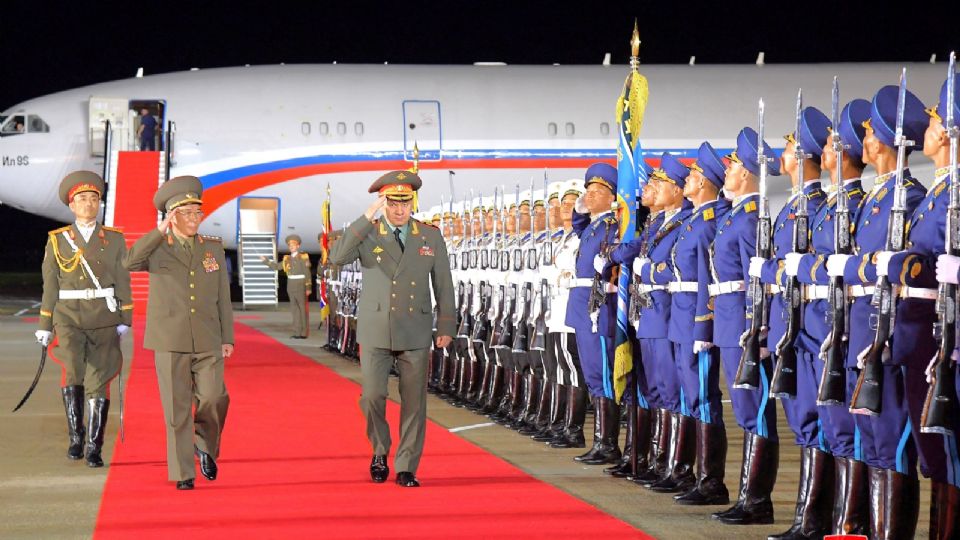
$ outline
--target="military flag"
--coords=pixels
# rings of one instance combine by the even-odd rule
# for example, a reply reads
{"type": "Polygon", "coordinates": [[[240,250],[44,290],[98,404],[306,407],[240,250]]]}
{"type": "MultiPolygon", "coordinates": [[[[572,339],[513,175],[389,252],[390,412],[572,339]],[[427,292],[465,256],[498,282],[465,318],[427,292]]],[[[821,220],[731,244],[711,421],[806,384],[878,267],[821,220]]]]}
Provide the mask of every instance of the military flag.
{"type": "MultiPolygon", "coordinates": [[[[328,183],[327,190],[327,198],[322,204],[321,210],[322,218],[322,228],[320,242],[321,253],[320,260],[320,266],[322,270],[327,265],[330,247],[329,242],[329,236],[331,229],[330,194],[330,187],[328,183]]],[[[326,278],[321,269],[319,288],[318,298],[320,305],[321,320],[327,320],[329,312],[326,278]]]]}

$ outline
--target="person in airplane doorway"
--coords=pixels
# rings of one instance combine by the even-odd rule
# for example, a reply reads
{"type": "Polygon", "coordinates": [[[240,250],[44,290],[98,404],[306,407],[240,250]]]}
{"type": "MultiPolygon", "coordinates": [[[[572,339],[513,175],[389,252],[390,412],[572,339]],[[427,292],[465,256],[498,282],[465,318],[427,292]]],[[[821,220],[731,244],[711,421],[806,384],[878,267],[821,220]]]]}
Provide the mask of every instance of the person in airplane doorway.
{"type": "Polygon", "coordinates": [[[196,234],[203,215],[201,208],[202,185],[195,176],[181,176],[168,181],[159,188],[153,199],[154,207],[167,214],[158,227],[140,238],[127,253],[124,265],[128,270],[149,272],[149,296],[144,347],[154,351],[159,388],[166,424],[168,477],[180,491],[193,489],[195,476],[194,453],[199,457],[201,474],[210,481],[217,479],[221,436],[229,405],[229,398],[224,382],[224,361],[234,353],[233,314],[223,246],[220,238],[196,234]]]}
{"type": "Polygon", "coordinates": [[[138,135],[140,143],[140,151],[156,151],[155,139],[157,123],[157,120],[152,116],[147,108],[142,108],[140,112],[140,125],[138,129],[138,135]]]}
{"type": "Polygon", "coordinates": [[[85,457],[88,467],[103,467],[101,453],[110,402],[108,383],[121,372],[122,360],[119,339],[131,325],[133,308],[129,272],[121,266],[127,248],[121,231],[100,225],[96,221],[105,182],[94,172],[78,171],[69,174],[60,182],[59,197],[75,215],[75,223],[49,232],[42,266],[43,292],[36,338],[41,345],[48,347],[55,333],[58,339],[55,351],[63,370],[61,391],[66,412],[69,442],[67,457],[75,461],[85,457]],[[84,429],[84,399],[89,407],[88,423],[84,429]]]}
{"type": "Polygon", "coordinates": [[[308,298],[311,293],[311,265],[308,253],[300,252],[301,238],[295,234],[291,234],[284,239],[291,254],[284,256],[280,262],[272,261],[261,255],[261,260],[269,267],[274,270],[283,270],[287,278],[287,291],[289,298],[292,320],[292,332],[291,339],[307,339],[309,331],[309,309],[308,298]]]}
{"type": "Polygon", "coordinates": [[[437,349],[449,346],[456,331],[455,294],[445,242],[438,228],[410,218],[416,192],[423,183],[415,173],[400,170],[387,173],[376,180],[368,189],[378,197],[362,215],[349,225],[330,253],[330,261],[337,265],[345,265],[360,259],[363,285],[358,306],[358,339],[361,353],[362,392],[360,406],[367,422],[367,433],[374,455],[370,465],[371,479],[378,484],[384,482],[389,474],[387,459],[391,444],[390,429],[385,417],[388,375],[395,359],[400,375],[400,443],[395,457],[396,483],[403,487],[419,487],[416,475],[423,449],[426,424],[426,386],[428,359],[432,337],[433,309],[430,298],[431,284],[438,306],[436,340],[437,349]],[[375,218],[382,209],[384,216],[380,219],[375,218]]]}

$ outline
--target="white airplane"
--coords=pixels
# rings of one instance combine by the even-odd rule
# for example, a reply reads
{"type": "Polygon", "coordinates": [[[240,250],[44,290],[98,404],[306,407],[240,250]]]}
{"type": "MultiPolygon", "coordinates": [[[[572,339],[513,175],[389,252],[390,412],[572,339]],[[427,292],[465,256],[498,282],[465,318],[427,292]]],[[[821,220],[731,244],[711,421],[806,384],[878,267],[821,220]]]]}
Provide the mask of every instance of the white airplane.
{"type": "MultiPolygon", "coordinates": [[[[450,199],[448,179],[453,179],[456,208],[468,193],[491,195],[495,186],[506,185],[508,200],[516,183],[527,189],[533,176],[539,188],[545,167],[552,181],[578,177],[590,162],[615,159],[616,133],[614,106],[628,71],[625,66],[513,66],[284,65],[195,70],[102,83],[39,97],[13,106],[0,113],[0,202],[66,223],[71,215],[57,198],[57,184],[66,173],[79,169],[102,170],[104,157],[94,155],[102,129],[100,108],[118,106],[132,128],[136,109],[147,105],[162,121],[176,122],[170,177],[188,173],[202,178],[206,215],[200,232],[223,237],[228,249],[237,246],[239,208],[247,201],[266,201],[277,208],[277,236],[298,232],[309,251],[317,251],[321,204],[330,184],[335,228],[358,217],[372,200],[366,189],[384,171],[411,167],[415,142],[420,148],[421,210],[450,199]]],[[[869,99],[882,85],[897,84],[901,64],[868,64],[640,66],[651,88],[641,138],[648,159],[656,163],[664,150],[691,159],[702,141],[707,139],[722,153],[730,150],[741,127],[757,125],[757,99],[766,100],[766,139],[772,146],[782,148],[782,135],[793,130],[796,89],[803,88],[805,103],[829,113],[832,76],[839,75],[842,105],[855,97],[869,99]]],[[[908,86],[926,105],[934,105],[946,71],[941,64],[907,64],[908,86]]],[[[783,176],[771,183],[773,211],[789,190],[783,176]]],[[[927,162],[917,151],[914,163],[927,162]]]]}

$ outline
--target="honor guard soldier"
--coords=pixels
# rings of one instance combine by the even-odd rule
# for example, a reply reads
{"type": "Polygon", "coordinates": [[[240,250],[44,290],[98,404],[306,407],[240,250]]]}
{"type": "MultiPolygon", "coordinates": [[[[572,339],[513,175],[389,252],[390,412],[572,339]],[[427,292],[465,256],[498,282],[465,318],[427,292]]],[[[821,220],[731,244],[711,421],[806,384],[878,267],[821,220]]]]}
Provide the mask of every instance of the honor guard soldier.
{"type": "MultiPolygon", "coordinates": [[[[801,307],[800,298],[795,299],[786,295],[803,293],[798,287],[785,294],[789,278],[784,275],[784,258],[794,251],[795,234],[802,234],[799,244],[806,246],[808,237],[808,216],[814,216],[825,197],[820,184],[821,157],[830,127],[830,120],[816,108],[808,107],[799,111],[797,129],[784,137],[787,142],[780,161],[781,170],[789,175],[791,194],[773,223],[771,259],[752,257],[749,276],[759,279],[770,295],[767,342],[774,366],[782,360],[778,351],[782,348],[790,353],[795,350],[793,342],[800,329],[789,325],[799,325],[801,319],[790,321],[794,301],[801,307]],[[798,152],[802,154],[802,162],[797,159],[798,152]]],[[[823,407],[818,413],[816,395],[820,379],[816,374],[815,355],[796,359],[796,367],[784,368],[794,373],[797,388],[779,394],[786,418],[801,448],[800,479],[794,522],[788,532],[768,538],[779,540],[817,538],[831,531],[832,491],[829,487],[833,479],[833,456],[829,453],[832,445],[826,444],[821,436],[821,418],[826,428],[829,411],[823,407]]],[[[808,325],[824,326],[822,316],[819,321],[805,320],[808,325]]],[[[852,429],[853,421],[848,418],[848,424],[852,429]]],[[[844,408],[840,414],[850,415],[844,408]]]]}
{"type": "MultiPolygon", "coordinates": [[[[743,352],[740,336],[746,333],[746,286],[750,257],[756,253],[758,211],[760,202],[758,194],[758,178],[760,174],[760,159],[768,159],[768,174],[776,175],[780,173],[772,162],[775,158],[773,151],[763,141],[764,155],[758,155],[758,134],[747,126],[738,134],[736,150],[728,156],[729,164],[725,174],[724,192],[732,201],[732,208],[718,225],[711,252],[713,282],[709,287],[714,313],[714,345],[719,348],[721,360],[737,423],[744,431],[744,441],[739,494],[737,504],[725,511],[712,514],[717,520],[729,524],[773,523],[773,507],[770,495],[774,486],[778,467],[779,451],[774,402],[768,398],[768,387],[762,383],[758,389],[734,389],[733,384],[743,352]]],[[[769,381],[773,365],[768,356],[761,361],[761,381],[769,381]]]]}
{"type": "Polygon", "coordinates": [[[194,453],[199,457],[201,474],[209,480],[216,480],[222,432],[230,401],[224,382],[224,363],[234,352],[233,315],[224,249],[219,238],[196,234],[203,215],[201,208],[202,184],[195,176],[182,176],[167,181],[156,192],[153,202],[157,210],[167,214],[159,226],[142,237],[131,248],[124,263],[128,270],[149,272],[149,296],[144,347],[154,351],[159,389],[166,425],[168,478],[181,490],[193,489],[195,474],[194,453]]]}
{"type": "MultiPolygon", "coordinates": [[[[879,264],[878,255],[885,249],[888,233],[888,223],[896,197],[898,151],[895,142],[898,96],[898,86],[885,86],[872,99],[870,117],[864,122],[863,161],[873,166],[878,174],[873,187],[863,198],[853,229],[853,256],[834,254],[827,261],[827,274],[839,275],[842,270],[844,284],[851,288],[854,299],[850,311],[847,369],[856,369],[876,338],[878,310],[872,304],[874,288],[878,280],[878,268],[886,269],[886,264],[879,264]]],[[[916,469],[917,448],[910,436],[911,424],[907,401],[903,399],[905,380],[905,357],[895,345],[890,358],[882,361],[883,382],[879,393],[884,396],[882,409],[875,415],[856,414],[855,419],[860,435],[861,450],[870,473],[871,536],[893,538],[912,537],[917,523],[919,487],[916,469]],[[885,517],[882,508],[898,508],[885,517]]],[[[903,129],[903,139],[920,142],[928,122],[922,102],[906,90],[903,129]]],[[[925,196],[926,189],[903,168],[905,215],[908,220],[925,196]]],[[[930,358],[934,343],[928,334],[897,341],[900,347],[906,346],[920,358],[930,358]]],[[[907,320],[897,317],[897,327],[909,324],[907,320]]]]}
{"type": "Polygon", "coordinates": [[[717,197],[723,187],[725,167],[720,157],[707,141],[699,147],[696,161],[692,164],[683,189],[683,195],[693,206],[693,210],[682,226],[671,255],[672,275],[668,287],[671,297],[668,337],[672,343],[684,409],[697,421],[696,452],[698,467],[695,485],[688,492],[675,496],[677,504],[692,505],[728,504],[729,492],[724,482],[727,441],[723,417],[719,382],[720,358],[718,349],[712,346],[713,314],[708,308],[710,301],[708,286],[710,282],[709,249],[714,239],[718,221],[723,220],[730,207],[729,201],[717,197]]]}
{"type": "Polygon", "coordinates": [[[660,167],[653,172],[650,180],[657,183],[655,206],[663,210],[662,224],[648,233],[649,243],[646,252],[632,262],[633,270],[639,284],[637,289],[640,311],[637,337],[641,344],[641,355],[649,359],[643,366],[655,366],[660,405],[670,416],[669,425],[665,422],[661,429],[669,430],[667,464],[663,476],[648,486],[652,491],[666,493],[687,492],[695,483],[694,471],[696,443],[696,424],[690,411],[686,408],[674,353],[674,346],[669,337],[671,296],[667,286],[674,278],[672,252],[684,222],[691,214],[691,204],[683,199],[683,190],[690,170],[671,154],[663,153],[660,167]]]}
{"type": "Polygon", "coordinates": [[[438,230],[424,223],[410,219],[410,211],[416,191],[423,184],[417,175],[408,171],[394,171],[381,176],[368,189],[379,198],[348,227],[330,255],[331,262],[342,265],[359,260],[362,267],[364,286],[360,294],[358,317],[358,339],[361,354],[362,390],[360,405],[367,422],[367,432],[374,454],[370,467],[373,482],[384,482],[389,474],[387,458],[391,445],[390,430],[386,420],[387,378],[395,360],[400,374],[400,443],[395,457],[396,483],[404,487],[418,487],[419,483],[415,475],[421,458],[426,427],[426,386],[428,357],[432,341],[440,349],[449,346],[455,333],[454,292],[445,243],[438,230]],[[431,341],[432,314],[431,287],[439,305],[436,339],[431,341]],[[374,217],[382,208],[385,216],[378,220],[374,217]]]}
{"type": "Polygon", "coordinates": [[[309,311],[308,298],[311,293],[311,265],[308,253],[300,252],[301,238],[297,234],[287,235],[284,241],[290,251],[290,255],[285,255],[280,262],[272,261],[261,255],[261,260],[269,267],[274,270],[281,270],[286,274],[287,282],[287,290],[291,309],[293,334],[290,339],[307,339],[309,330],[309,311]]]}
{"type": "Polygon", "coordinates": [[[133,308],[129,273],[121,266],[127,247],[121,230],[99,225],[96,220],[105,183],[95,172],[78,171],[69,174],[60,182],[59,197],[76,217],[74,224],[49,232],[42,265],[43,291],[37,336],[39,343],[46,348],[56,334],[56,357],[62,367],[61,390],[66,413],[69,441],[67,457],[75,461],[84,456],[88,467],[103,467],[101,454],[110,403],[109,382],[120,374],[122,363],[120,337],[131,325],[133,308]],[[84,400],[90,409],[84,428],[84,400]]]}
{"type": "Polygon", "coordinates": [[[595,403],[594,441],[590,451],[573,459],[579,462],[594,465],[615,463],[622,457],[619,445],[620,409],[613,396],[613,323],[615,319],[616,299],[608,276],[597,276],[594,267],[594,260],[597,255],[607,256],[617,242],[619,224],[611,209],[616,199],[617,170],[607,163],[596,163],[587,169],[585,175],[585,194],[578,200],[573,219],[573,227],[580,238],[565,323],[576,330],[579,356],[589,392],[595,403]]]}
{"type": "MultiPolygon", "coordinates": [[[[929,118],[923,137],[923,153],[933,160],[936,167],[934,180],[926,196],[909,219],[906,250],[894,253],[882,252],[878,257],[877,272],[883,274],[882,262],[888,259],[886,273],[894,285],[900,288],[901,299],[897,306],[896,325],[894,329],[892,359],[895,365],[904,366],[905,399],[913,435],[918,449],[923,474],[932,480],[930,519],[931,538],[947,538],[960,534],[960,477],[960,459],[958,455],[956,435],[960,433],[960,418],[954,415],[944,418],[949,435],[932,432],[922,432],[924,404],[929,388],[923,369],[932,372],[933,366],[926,368],[930,357],[937,358],[939,341],[930,340],[937,318],[934,299],[937,294],[937,259],[945,250],[945,228],[950,226],[947,215],[950,196],[950,143],[946,129],[948,98],[948,85],[945,80],[940,92],[938,106],[926,110],[929,118]]],[[[954,123],[960,118],[960,77],[954,75],[954,123]]]]}
{"type": "MultiPolygon", "coordinates": [[[[793,345],[797,354],[796,396],[783,401],[786,416],[802,453],[800,487],[793,526],[786,534],[802,535],[807,538],[832,532],[839,534],[866,534],[868,523],[866,471],[857,440],[863,440],[847,407],[856,379],[856,372],[846,374],[843,404],[818,406],[818,395],[830,346],[842,347],[838,354],[846,355],[845,336],[831,337],[834,318],[830,296],[830,282],[837,277],[828,275],[825,261],[837,251],[838,234],[849,235],[849,223],[854,221],[864,194],[861,181],[864,165],[862,158],[864,128],[861,124],[869,117],[870,103],[862,99],[854,99],[838,115],[839,124],[828,128],[833,135],[827,138],[819,154],[819,162],[830,174],[829,196],[818,209],[810,212],[810,239],[808,252],[790,254],[762,265],[763,280],[785,288],[788,280],[795,275],[802,288],[803,325],[793,345]],[[833,503],[830,511],[829,476],[828,452],[833,455],[833,503]],[[839,142],[842,152],[839,163],[835,142],[839,142]],[[838,211],[838,204],[846,204],[844,211],[838,211]]],[[[804,117],[808,127],[802,127],[798,141],[804,151],[816,158],[818,153],[810,149],[821,140],[809,140],[814,134],[809,128],[811,118],[804,117]]],[[[794,176],[798,168],[789,143],[784,153],[784,168],[794,176]]],[[[834,306],[843,311],[853,298],[852,293],[862,293],[861,287],[855,290],[851,287],[840,299],[845,306],[834,306]]],[[[811,159],[806,159],[804,177],[812,172],[811,159]]],[[[778,254],[783,252],[775,235],[778,254]]],[[[850,244],[848,240],[840,238],[840,245],[850,244]]]]}

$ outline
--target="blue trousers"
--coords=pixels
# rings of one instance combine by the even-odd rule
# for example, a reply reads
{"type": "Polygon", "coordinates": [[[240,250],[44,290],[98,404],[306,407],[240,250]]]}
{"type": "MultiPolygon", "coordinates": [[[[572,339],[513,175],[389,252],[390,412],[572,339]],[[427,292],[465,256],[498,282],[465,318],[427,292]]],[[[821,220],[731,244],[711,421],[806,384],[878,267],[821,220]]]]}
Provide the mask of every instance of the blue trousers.
{"type": "MultiPolygon", "coordinates": [[[[797,445],[804,448],[817,448],[823,451],[829,451],[830,447],[824,438],[825,424],[830,422],[825,413],[821,416],[821,412],[816,404],[816,400],[819,383],[819,379],[816,375],[815,360],[813,356],[801,350],[797,350],[797,393],[795,397],[780,400],[787,422],[794,434],[797,445]]],[[[777,359],[774,355],[771,362],[775,365],[777,359]]]]}
{"type": "Polygon", "coordinates": [[[583,373],[589,393],[593,397],[600,397],[613,398],[612,376],[613,370],[613,340],[598,333],[581,331],[576,334],[577,347],[583,373]]]}
{"type": "Polygon", "coordinates": [[[719,350],[715,347],[697,354],[693,353],[692,343],[673,343],[676,366],[682,394],[682,413],[691,416],[704,423],[723,425],[722,406],[722,393],[719,386],[720,356],[719,350]]]}
{"type": "Polygon", "coordinates": [[[659,338],[639,338],[645,383],[647,393],[644,397],[649,405],[654,408],[660,408],[676,412],[680,412],[679,395],[679,389],[677,385],[672,351],[668,340],[659,338]],[[666,363],[674,372],[668,380],[664,380],[664,375],[670,375],[665,368],[666,363]]]}
{"type": "MultiPolygon", "coordinates": [[[[883,365],[883,376],[881,410],[879,415],[854,415],[855,422],[861,434],[860,441],[863,459],[870,467],[892,470],[916,477],[917,452],[912,436],[912,428],[904,394],[904,370],[901,366],[883,365]]],[[[851,369],[848,374],[852,375],[857,372],[851,369]]],[[[856,380],[854,379],[851,386],[855,388],[856,380]]]]}
{"type": "Polygon", "coordinates": [[[721,360],[737,423],[744,430],[774,441],[778,441],[776,421],[776,411],[775,400],[769,399],[769,382],[772,371],[772,364],[769,357],[761,361],[761,387],[755,390],[745,389],[734,389],[732,385],[739,365],[742,352],[742,347],[720,347],[721,360]]]}

